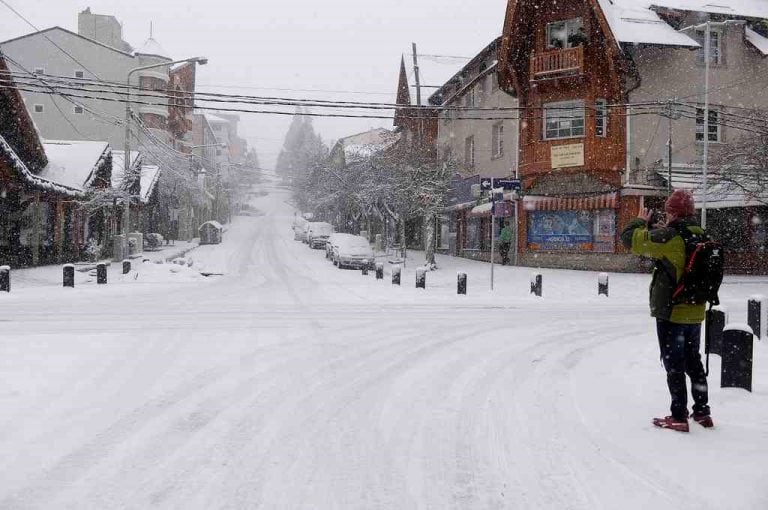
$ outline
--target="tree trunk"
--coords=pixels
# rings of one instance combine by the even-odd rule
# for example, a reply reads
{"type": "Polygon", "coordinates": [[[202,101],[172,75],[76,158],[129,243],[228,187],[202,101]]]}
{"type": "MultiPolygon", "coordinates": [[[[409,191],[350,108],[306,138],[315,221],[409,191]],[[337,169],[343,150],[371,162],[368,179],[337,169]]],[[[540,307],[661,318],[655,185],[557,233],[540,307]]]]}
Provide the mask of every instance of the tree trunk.
{"type": "Polygon", "coordinates": [[[425,264],[432,269],[436,268],[435,253],[435,238],[436,234],[435,225],[435,214],[431,213],[427,213],[424,218],[425,226],[425,264]]]}
{"type": "Polygon", "coordinates": [[[401,256],[403,260],[403,265],[405,265],[405,260],[407,255],[406,246],[406,223],[405,216],[401,214],[398,224],[401,249],[401,256]]]}

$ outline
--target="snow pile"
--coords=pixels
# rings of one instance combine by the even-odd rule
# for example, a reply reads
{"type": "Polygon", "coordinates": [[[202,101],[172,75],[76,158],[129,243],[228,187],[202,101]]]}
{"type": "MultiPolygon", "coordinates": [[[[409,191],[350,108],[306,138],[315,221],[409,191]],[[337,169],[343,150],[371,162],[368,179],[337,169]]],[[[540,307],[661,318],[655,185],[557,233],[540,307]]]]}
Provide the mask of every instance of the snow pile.
{"type": "Polygon", "coordinates": [[[172,264],[146,262],[141,264],[135,264],[130,272],[120,277],[120,283],[171,283],[194,282],[206,279],[199,272],[191,267],[191,263],[184,259],[176,259],[172,264]]]}

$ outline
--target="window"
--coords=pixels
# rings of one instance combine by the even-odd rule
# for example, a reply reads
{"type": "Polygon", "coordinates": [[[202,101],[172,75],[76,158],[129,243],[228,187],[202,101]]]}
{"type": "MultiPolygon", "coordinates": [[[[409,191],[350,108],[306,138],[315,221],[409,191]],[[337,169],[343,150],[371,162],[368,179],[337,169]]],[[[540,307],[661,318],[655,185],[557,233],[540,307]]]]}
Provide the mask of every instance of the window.
{"type": "Polygon", "coordinates": [[[74,106],[73,113],[74,111],[74,114],[82,115],[84,112],[84,110],[82,106],[74,106]]]}
{"type": "Polygon", "coordinates": [[[44,106],[40,104],[35,104],[33,108],[35,113],[43,113],[44,111],[44,106]]]}
{"type": "Polygon", "coordinates": [[[581,100],[577,101],[573,101],[550,103],[544,105],[544,140],[576,137],[580,137],[584,135],[585,116],[584,113],[584,101],[581,100]]]}
{"type": "Polygon", "coordinates": [[[547,24],[547,48],[569,48],[578,46],[586,42],[586,37],[584,34],[583,26],[580,18],[576,18],[568,20],[562,21],[547,24]]]}
{"type": "Polygon", "coordinates": [[[74,77],[80,79],[84,78],[84,72],[81,70],[79,70],[74,72],[74,77]]]}
{"type": "Polygon", "coordinates": [[[45,69],[41,67],[38,67],[34,69],[34,74],[45,74],[45,69]]]}
{"type": "Polygon", "coordinates": [[[595,113],[596,125],[595,132],[596,136],[601,137],[605,137],[607,134],[607,127],[608,122],[607,109],[607,101],[604,99],[597,99],[595,103],[595,113]]]}
{"type": "Polygon", "coordinates": [[[469,168],[474,168],[475,164],[474,136],[470,136],[465,139],[465,165],[469,168]]]}
{"type": "Polygon", "coordinates": [[[498,158],[502,157],[504,153],[503,149],[504,139],[503,137],[504,131],[503,123],[500,122],[492,126],[492,158],[498,158]]]}
{"type": "MultiPolygon", "coordinates": [[[[716,110],[709,109],[708,140],[711,142],[722,142],[722,135],[719,116],[719,112],[716,110]]],[[[704,141],[704,110],[700,108],[697,108],[696,113],[696,130],[695,139],[697,142],[704,141]]]]}
{"type": "Polygon", "coordinates": [[[488,87],[486,77],[482,77],[479,81],[479,93],[481,97],[481,100],[488,92],[488,87]]]}
{"type": "MultiPolygon", "coordinates": [[[[721,41],[721,33],[714,30],[710,30],[710,64],[719,64],[722,62],[721,41]]],[[[697,31],[697,36],[702,47],[698,50],[697,59],[700,64],[704,64],[704,59],[705,31],[697,31]]]]}

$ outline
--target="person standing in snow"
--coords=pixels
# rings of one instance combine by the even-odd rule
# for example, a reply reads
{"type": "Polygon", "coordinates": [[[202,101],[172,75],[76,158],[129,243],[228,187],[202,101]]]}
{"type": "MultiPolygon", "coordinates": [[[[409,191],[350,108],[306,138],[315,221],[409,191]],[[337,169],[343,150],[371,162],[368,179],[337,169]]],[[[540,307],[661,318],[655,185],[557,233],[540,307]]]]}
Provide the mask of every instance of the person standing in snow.
{"type": "Polygon", "coordinates": [[[663,363],[667,374],[667,383],[671,398],[671,415],[651,420],[655,426],[683,432],[689,432],[688,419],[686,373],[691,380],[691,391],[694,401],[692,419],[707,429],[713,426],[708,403],[708,388],[706,375],[699,352],[701,332],[701,323],[705,318],[705,304],[674,304],[672,294],[681,277],[686,263],[686,246],[680,231],[685,228],[695,235],[704,233],[696,220],[693,195],[683,190],[675,190],[665,202],[665,221],[652,225],[653,211],[641,209],[638,217],[625,228],[621,236],[623,244],[634,254],[649,257],[655,261],[650,288],[650,306],[651,316],[656,318],[658,339],[663,363]]]}
{"type": "Polygon", "coordinates": [[[499,236],[500,242],[499,249],[502,259],[501,264],[505,265],[509,263],[509,253],[513,236],[511,228],[509,226],[509,221],[505,220],[499,236]]]}

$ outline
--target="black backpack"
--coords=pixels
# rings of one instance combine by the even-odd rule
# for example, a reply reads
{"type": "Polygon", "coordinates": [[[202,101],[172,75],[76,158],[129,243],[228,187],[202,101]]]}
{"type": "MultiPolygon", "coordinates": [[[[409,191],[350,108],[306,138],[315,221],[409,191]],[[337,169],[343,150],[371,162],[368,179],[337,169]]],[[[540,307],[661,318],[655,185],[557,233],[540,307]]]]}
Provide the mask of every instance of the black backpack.
{"type": "Polygon", "coordinates": [[[707,233],[697,234],[690,231],[685,225],[675,228],[685,241],[686,253],[686,263],[681,277],[672,295],[673,304],[703,304],[708,303],[712,306],[719,305],[718,292],[723,279],[724,267],[724,251],[721,243],[713,239],[707,233]]]}

